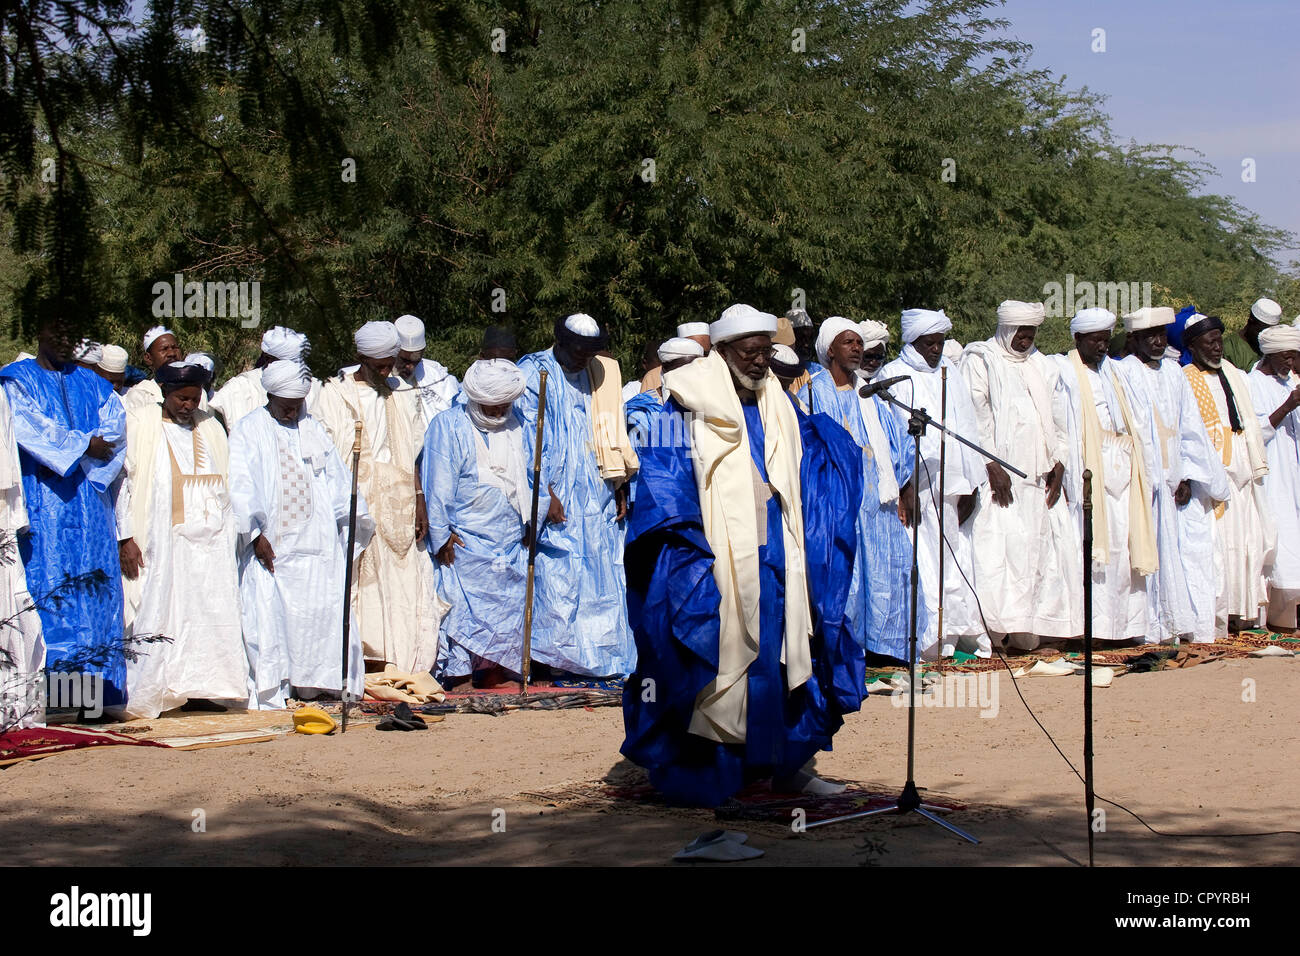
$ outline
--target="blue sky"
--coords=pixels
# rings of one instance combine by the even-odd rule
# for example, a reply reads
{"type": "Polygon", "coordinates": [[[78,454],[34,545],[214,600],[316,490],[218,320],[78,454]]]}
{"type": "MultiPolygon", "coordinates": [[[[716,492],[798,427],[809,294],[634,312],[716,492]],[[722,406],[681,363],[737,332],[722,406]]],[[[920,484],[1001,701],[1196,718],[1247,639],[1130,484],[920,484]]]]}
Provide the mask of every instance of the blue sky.
{"type": "MultiPolygon", "coordinates": [[[[1107,97],[1105,106],[1117,141],[1177,144],[1199,150],[1218,173],[1207,180],[1206,191],[1231,196],[1267,223],[1300,234],[1300,2],[1293,0],[1007,0],[998,15],[1012,21],[1008,34],[1034,46],[1030,65],[1065,76],[1071,89],[1086,87],[1107,97]],[[1242,182],[1242,161],[1255,159],[1255,182],[1242,182]],[[1093,52],[1093,30],[1105,29],[1105,52],[1093,52]]],[[[1288,258],[1300,260],[1300,238],[1288,258]]]]}

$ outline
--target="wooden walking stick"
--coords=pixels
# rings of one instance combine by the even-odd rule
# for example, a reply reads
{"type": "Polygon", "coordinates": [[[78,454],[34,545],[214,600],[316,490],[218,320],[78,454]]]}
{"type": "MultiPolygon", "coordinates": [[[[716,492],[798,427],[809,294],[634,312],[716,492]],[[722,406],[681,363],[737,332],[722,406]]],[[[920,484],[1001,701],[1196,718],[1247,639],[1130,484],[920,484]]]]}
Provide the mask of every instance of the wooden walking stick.
{"type": "MultiPolygon", "coordinates": [[[[936,657],[937,668],[941,675],[943,671],[944,609],[944,565],[945,539],[944,534],[946,503],[945,495],[946,485],[946,451],[947,431],[943,429],[940,433],[940,460],[938,517],[939,539],[938,600],[936,630],[938,643],[936,657]]],[[[941,366],[941,412],[940,425],[946,429],[947,366],[941,366]]]]}
{"type": "Polygon", "coordinates": [[[1094,866],[1094,816],[1095,798],[1093,768],[1093,710],[1092,687],[1092,587],[1093,509],[1091,494],[1093,477],[1091,470],[1084,470],[1082,477],[1083,485],[1082,499],[1083,521],[1083,585],[1084,601],[1083,616],[1084,688],[1084,769],[1089,867],[1094,866]]]}
{"type": "Polygon", "coordinates": [[[543,438],[543,428],[546,405],[547,370],[543,369],[540,373],[537,421],[534,459],[528,558],[524,618],[524,637],[521,668],[521,692],[527,695],[530,675],[531,638],[534,596],[535,565],[538,543],[538,510],[543,438]]]}
{"type": "Polygon", "coordinates": [[[352,453],[352,476],[347,545],[345,557],[345,577],[342,636],[341,734],[346,732],[347,720],[350,633],[350,615],[353,554],[355,544],[358,488],[359,461],[361,446],[362,422],[358,419],[355,424],[355,432],[352,453]]]}

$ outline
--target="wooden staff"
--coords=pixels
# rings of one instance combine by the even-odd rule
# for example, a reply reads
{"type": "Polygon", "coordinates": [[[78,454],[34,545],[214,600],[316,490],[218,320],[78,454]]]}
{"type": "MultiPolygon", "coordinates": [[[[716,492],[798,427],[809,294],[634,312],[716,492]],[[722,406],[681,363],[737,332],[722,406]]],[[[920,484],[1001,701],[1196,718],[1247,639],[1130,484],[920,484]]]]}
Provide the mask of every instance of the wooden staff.
{"type": "Polygon", "coordinates": [[[542,456],[543,434],[546,400],[547,371],[543,369],[540,373],[538,407],[534,460],[528,559],[524,623],[524,636],[521,671],[521,692],[527,695],[530,676],[531,638],[534,596],[535,564],[538,544],[538,503],[541,477],[540,472],[542,456]]]}
{"type": "Polygon", "coordinates": [[[1091,578],[1093,537],[1091,492],[1093,476],[1090,470],[1085,470],[1082,475],[1083,487],[1082,498],[1083,520],[1083,643],[1085,678],[1084,683],[1084,767],[1089,867],[1094,866],[1094,838],[1093,819],[1095,800],[1093,769],[1093,746],[1092,656],[1092,583],[1091,578]]]}
{"type": "Polygon", "coordinates": [[[359,460],[361,448],[362,422],[358,419],[355,423],[355,432],[352,453],[352,476],[345,572],[345,578],[342,635],[341,733],[346,733],[348,695],[350,628],[350,596],[352,577],[353,552],[355,544],[358,489],[359,460]]]}
{"type": "Polygon", "coordinates": [[[944,634],[944,561],[945,539],[944,534],[946,503],[945,493],[946,451],[947,432],[946,423],[947,366],[941,366],[941,413],[940,424],[946,428],[940,431],[940,466],[938,516],[939,542],[938,597],[936,631],[938,642],[936,658],[938,672],[943,673],[943,659],[942,654],[944,634]]]}

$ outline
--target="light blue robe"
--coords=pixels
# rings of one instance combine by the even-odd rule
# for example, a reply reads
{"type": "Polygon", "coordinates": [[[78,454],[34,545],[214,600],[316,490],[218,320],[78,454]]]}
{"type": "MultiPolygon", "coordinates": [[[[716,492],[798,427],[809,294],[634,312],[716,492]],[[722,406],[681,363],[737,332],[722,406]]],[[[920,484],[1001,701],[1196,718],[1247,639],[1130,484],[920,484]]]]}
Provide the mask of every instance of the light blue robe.
{"type": "MultiPolygon", "coordinates": [[[[476,429],[464,405],[457,405],[439,414],[428,426],[421,461],[421,481],[425,496],[429,525],[429,552],[435,566],[438,594],[451,605],[443,621],[436,675],[440,678],[469,676],[474,668],[474,654],[521,674],[527,559],[527,551],[522,542],[527,516],[517,511],[500,487],[480,481],[476,429]],[[455,547],[453,564],[444,566],[435,557],[454,531],[465,544],[455,547]]],[[[550,663],[545,654],[539,654],[535,626],[532,658],[550,663]]],[[[530,499],[522,501],[522,507],[531,512],[530,499]]]]}
{"type": "Polygon", "coordinates": [[[533,624],[533,656],[567,671],[596,676],[625,675],[635,667],[635,646],[627,618],[623,525],[618,522],[613,483],[601,478],[592,448],[591,390],[588,372],[565,373],[551,350],[524,356],[518,364],[527,376],[527,387],[516,406],[525,426],[526,460],[531,463],[535,438],[540,370],[548,371],[539,508],[539,531],[533,624]],[[552,486],[566,512],[567,521],[562,524],[541,521],[549,504],[547,489],[552,486]]]}
{"type": "MultiPolygon", "coordinates": [[[[867,651],[906,660],[910,630],[910,593],[911,535],[898,517],[897,499],[884,504],[880,501],[877,465],[885,461],[892,468],[900,489],[910,480],[914,464],[914,439],[905,431],[898,419],[878,397],[871,398],[890,447],[883,449],[871,449],[856,387],[838,391],[828,371],[818,371],[808,385],[816,408],[847,430],[861,450],[863,462],[863,491],[857,523],[857,544],[852,583],[845,612],[856,641],[867,651]]],[[[925,631],[928,620],[924,593],[918,599],[918,636],[925,631]]]]}
{"type": "Polygon", "coordinates": [[[29,591],[39,610],[47,649],[46,663],[51,669],[96,673],[105,679],[103,704],[116,707],[125,701],[125,662],[122,651],[123,599],[115,520],[109,488],[122,469],[125,453],[125,410],[109,382],[73,362],[53,372],[30,359],[10,364],[0,372],[0,378],[12,408],[30,527],[19,539],[19,552],[25,567],[29,591]],[[113,444],[114,455],[104,462],[84,455],[92,435],[113,444]],[[81,578],[79,585],[65,587],[67,578],[81,578]],[[49,599],[57,589],[58,600],[49,599]]]}

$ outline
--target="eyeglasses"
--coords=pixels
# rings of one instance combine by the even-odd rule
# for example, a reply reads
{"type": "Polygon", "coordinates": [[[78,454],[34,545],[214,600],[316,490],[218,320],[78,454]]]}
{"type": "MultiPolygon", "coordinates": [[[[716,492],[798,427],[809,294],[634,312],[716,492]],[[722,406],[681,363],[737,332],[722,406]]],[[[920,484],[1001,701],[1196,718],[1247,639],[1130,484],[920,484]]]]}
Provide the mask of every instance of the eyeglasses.
{"type": "Polygon", "coordinates": [[[770,346],[756,346],[742,349],[738,348],[733,350],[738,359],[748,362],[756,359],[761,356],[770,359],[773,353],[774,349],[770,346]]]}

